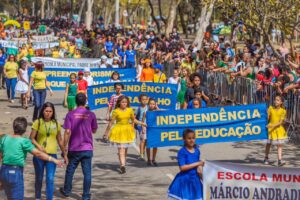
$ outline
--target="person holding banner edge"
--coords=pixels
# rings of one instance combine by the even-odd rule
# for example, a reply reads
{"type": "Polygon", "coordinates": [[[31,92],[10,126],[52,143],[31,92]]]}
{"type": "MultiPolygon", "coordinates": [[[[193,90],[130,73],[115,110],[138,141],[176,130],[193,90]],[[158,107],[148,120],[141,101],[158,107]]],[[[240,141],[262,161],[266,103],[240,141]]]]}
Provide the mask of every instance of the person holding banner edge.
{"type": "Polygon", "coordinates": [[[105,131],[104,138],[107,139],[109,138],[110,143],[118,148],[118,153],[120,164],[120,173],[123,174],[127,172],[125,167],[128,147],[134,143],[135,139],[135,134],[133,126],[131,123],[137,124],[142,126],[146,126],[146,124],[142,122],[135,119],[134,112],[132,108],[130,107],[130,103],[129,98],[125,96],[120,96],[117,101],[116,108],[112,114],[112,118],[107,127],[105,131]],[[116,124],[112,127],[112,126],[116,120],[116,124]]]}
{"type": "Polygon", "coordinates": [[[200,151],[195,143],[195,132],[190,129],[186,129],[183,133],[184,146],[178,152],[178,156],[177,156],[180,172],[178,173],[168,189],[168,199],[171,200],[203,200],[203,191],[202,184],[200,180],[200,172],[199,167],[204,166],[204,161],[200,161],[200,151]]]}

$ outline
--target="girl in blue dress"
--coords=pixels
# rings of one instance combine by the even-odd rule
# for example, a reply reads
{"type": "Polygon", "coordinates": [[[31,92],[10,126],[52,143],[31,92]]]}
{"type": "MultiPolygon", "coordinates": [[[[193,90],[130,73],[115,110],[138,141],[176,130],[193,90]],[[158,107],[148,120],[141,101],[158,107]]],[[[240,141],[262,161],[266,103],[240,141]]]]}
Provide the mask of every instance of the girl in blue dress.
{"type": "Polygon", "coordinates": [[[195,143],[195,131],[188,129],[186,129],[183,134],[184,147],[179,150],[178,155],[178,163],[180,170],[171,184],[168,191],[168,199],[185,200],[202,200],[203,193],[202,184],[200,180],[200,170],[198,170],[198,166],[204,166],[204,161],[200,161],[200,152],[195,143]]]}

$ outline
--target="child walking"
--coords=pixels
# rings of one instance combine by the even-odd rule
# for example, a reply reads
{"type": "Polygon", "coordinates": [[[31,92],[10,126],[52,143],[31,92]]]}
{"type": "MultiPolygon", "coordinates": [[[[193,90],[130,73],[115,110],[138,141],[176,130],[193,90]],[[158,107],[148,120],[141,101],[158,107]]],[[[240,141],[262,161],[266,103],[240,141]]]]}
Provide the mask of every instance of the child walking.
{"type": "Polygon", "coordinates": [[[269,164],[269,160],[268,156],[270,151],[271,144],[273,144],[277,145],[278,157],[278,166],[282,166],[286,164],[285,163],[282,159],[282,152],[283,144],[288,141],[287,140],[287,132],[286,132],[284,127],[283,126],[286,116],[286,111],[283,106],[283,99],[280,95],[276,95],[274,103],[274,106],[270,106],[268,110],[268,117],[269,123],[267,126],[269,132],[268,139],[265,151],[265,157],[264,164],[268,165],[269,164]]]}
{"type": "Polygon", "coordinates": [[[28,100],[26,96],[26,95],[28,91],[29,82],[28,69],[27,63],[26,61],[22,61],[21,64],[21,66],[18,71],[18,81],[15,88],[15,92],[21,94],[21,104],[24,109],[27,109],[28,107],[28,100]]]}
{"type": "MultiPolygon", "coordinates": [[[[139,97],[140,102],[140,106],[137,109],[135,113],[135,116],[136,120],[145,122],[143,121],[144,115],[144,113],[147,111],[148,107],[147,102],[148,104],[148,95],[146,94],[141,94],[139,97]]],[[[136,129],[140,139],[140,158],[143,159],[144,159],[145,148],[146,138],[146,134],[145,130],[142,126],[136,125],[135,128],[136,129]]]]}
{"type": "Polygon", "coordinates": [[[141,125],[142,126],[146,126],[146,124],[135,119],[133,110],[130,106],[130,102],[128,97],[124,96],[120,96],[117,101],[116,108],[113,112],[112,114],[112,118],[107,127],[104,136],[105,139],[109,138],[110,143],[118,148],[118,153],[120,165],[120,173],[122,174],[126,173],[126,169],[125,167],[128,147],[132,145],[135,140],[135,134],[134,129],[132,123],[141,125]],[[116,120],[116,124],[112,127],[112,126],[116,120]]]}
{"type": "Polygon", "coordinates": [[[67,83],[67,84],[64,97],[64,106],[68,108],[69,111],[74,110],[76,107],[76,95],[78,92],[78,85],[76,81],[76,75],[75,73],[71,73],[70,76],[70,83],[67,83]]]}
{"type": "Polygon", "coordinates": [[[195,132],[189,129],[185,129],[183,133],[184,146],[179,151],[177,157],[180,170],[171,184],[168,191],[168,199],[184,200],[182,199],[191,200],[202,200],[203,193],[202,184],[200,180],[200,175],[199,177],[200,170],[198,169],[200,166],[204,166],[204,161],[200,161],[200,151],[197,147],[195,143],[195,132]]]}
{"type": "MultiPolygon", "coordinates": [[[[147,165],[150,166],[158,166],[158,165],[156,161],[156,157],[158,149],[159,148],[153,148],[152,151],[152,159],[151,156],[151,150],[150,148],[146,148],[147,158],[147,165]]],[[[150,112],[152,111],[159,110],[158,106],[157,108],[157,104],[155,100],[156,99],[151,98],[150,100],[149,98],[148,105],[148,109],[145,113],[144,111],[143,122],[146,121],[146,113],[150,111],[150,112]]],[[[146,138],[147,138],[147,134],[149,133],[146,133],[146,138]]],[[[144,130],[145,132],[147,131],[145,130],[144,130]]],[[[147,139],[146,141],[147,144],[147,139]]],[[[144,129],[146,129],[145,127],[144,129]]]]}

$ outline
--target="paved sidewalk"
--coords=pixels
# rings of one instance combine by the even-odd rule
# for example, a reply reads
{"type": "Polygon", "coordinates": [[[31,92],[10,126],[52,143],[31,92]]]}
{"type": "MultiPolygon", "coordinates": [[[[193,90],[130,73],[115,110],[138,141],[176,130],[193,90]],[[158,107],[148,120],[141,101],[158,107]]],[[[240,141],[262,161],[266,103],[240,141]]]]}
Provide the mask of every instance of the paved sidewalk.
{"type": "MultiPolygon", "coordinates": [[[[99,139],[101,138],[106,127],[105,116],[105,108],[95,111],[97,116],[99,125],[99,129],[95,136],[93,166],[92,199],[108,199],[112,200],[123,199],[142,200],[155,199],[166,199],[166,192],[171,181],[178,172],[178,169],[176,157],[179,147],[161,148],[158,152],[158,167],[147,167],[145,161],[138,160],[138,153],[136,148],[129,148],[127,171],[125,175],[121,175],[117,172],[119,163],[117,155],[117,151],[115,148],[103,143],[99,139]]],[[[203,159],[214,160],[241,164],[262,166],[262,161],[264,157],[264,144],[261,142],[244,142],[242,143],[222,143],[205,145],[201,146],[201,155],[203,159]]],[[[31,106],[27,111],[20,108],[18,101],[13,104],[7,102],[4,90],[0,90],[0,128],[1,132],[8,133],[12,133],[12,120],[18,116],[25,116],[30,123],[33,110],[31,106]]],[[[25,169],[25,199],[30,200],[34,199],[34,171],[32,163],[32,157],[30,154],[27,159],[27,165],[25,169]]],[[[284,148],[284,158],[287,162],[287,167],[300,167],[300,156],[299,145],[287,144],[284,148]]],[[[55,97],[47,97],[47,100],[55,103],[59,122],[63,124],[63,119],[67,111],[61,105],[63,92],[55,92],[55,97]]],[[[73,193],[68,199],[81,199],[82,187],[82,175],[80,166],[76,172],[73,184],[73,193]]],[[[57,170],[55,184],[55,199],[63,199],[57,190],[63,185],[64,177],[64,169],[58,168],[57,170]]],[[[274,166],[277,160],[276,155],[276,148],[272,148],[272,153],[270,156],[274,166]]],[[[45,199],[45,183],[43,186],[43,199],[45,199]]],[[[28,137],[31,130],[29,126],[26,134],[28,137]]],[[[4,199],[2,191],[0,193],[0,199],[4,199]]]]}

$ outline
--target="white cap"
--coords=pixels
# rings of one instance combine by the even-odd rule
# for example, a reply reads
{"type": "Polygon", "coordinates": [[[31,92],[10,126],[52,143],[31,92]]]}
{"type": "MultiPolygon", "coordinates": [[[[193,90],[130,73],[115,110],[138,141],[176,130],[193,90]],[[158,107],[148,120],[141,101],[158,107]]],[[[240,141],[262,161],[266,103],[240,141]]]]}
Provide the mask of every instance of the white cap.
{"type": "Polygon", "coordinates": [[[84,70],[84,72],[90,72],[90,68],[89,67],[85,67],[84,70]]]}
{"type": "Polygon", "coordinates": [[[102,55],[101,58],[101,60],[107,60],[108,59],[106,55],[102,55]]]}
{"type": "Polygon", "coordinates": [[[113,60],[115,60],[119,61],[119,58],[118,57],[114,57],[113,60]]]}

